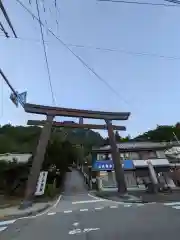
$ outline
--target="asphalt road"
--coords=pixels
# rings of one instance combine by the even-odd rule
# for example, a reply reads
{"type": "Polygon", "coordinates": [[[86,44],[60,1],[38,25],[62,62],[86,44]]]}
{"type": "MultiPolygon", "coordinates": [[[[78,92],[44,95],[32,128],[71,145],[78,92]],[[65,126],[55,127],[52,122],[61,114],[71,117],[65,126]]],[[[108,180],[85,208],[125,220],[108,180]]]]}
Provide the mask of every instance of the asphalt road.
{"type": "Polygon", "coordinates": [[[73,239],[88,240],[120,240],[118,239],[127,240],[145,240],[155,239],[172,240],[178,239],[180,232],[180,210],[174,208],[170,205],[166,206],[162,204],[119,204],[109,201],[105,201],[93,197],[89,195],[82,178],[78,172],[74,171],[67,175],[65,190],[60,202],[48,212],[40,216],[15,221],[10,224],[6,230],[0,233],[0,240],[30,240],[34,239],[41,240],[54,240],[58,239],[67,240],[73,239]]]}

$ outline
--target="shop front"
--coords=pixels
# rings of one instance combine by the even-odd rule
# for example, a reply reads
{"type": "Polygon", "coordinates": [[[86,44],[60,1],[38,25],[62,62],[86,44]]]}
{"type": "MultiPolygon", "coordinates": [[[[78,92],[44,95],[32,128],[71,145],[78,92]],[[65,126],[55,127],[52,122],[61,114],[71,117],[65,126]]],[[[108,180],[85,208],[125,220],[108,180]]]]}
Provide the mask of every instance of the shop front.
{"type": "MultiPolygon", "coordinates": [[[[117,187],[115,174],[114,169],[114,165],[112,160],[105,160],[101,161],[94,161],[94,162],[92,166],[92,171],[97,173],[96,174],[98,187],[98,189],[104,190],[102,189],[113,189],[117,187]]],[[[135,168],[132,160],[124,160],[122,166],[124,170],[124,173],[127,187],[137,186],[136,181],[135,171],[134,173],[135,168]]]]}
{"type": "MultiPolygon", "coordinates": [[[[170,175],[170,165],[168,159],[150,159],[148,160],[124,160],[122,165],[124,170],[124,174],[126,183],[128,189],[140,189],[145,190],[149,184],[153,184],[158,186],[162,185],[162,186],[166,185],[170,187],[174,187],[174,183],[170,175]]],[[[107,190],[113,189],[117,187],[115,174],[114,170],[114,166],[112,160],[107,160],[103,161],[95,161],[91,169],[96,172],[97,181],[98,189],[104,190],[109,189],[107,190]]]]}

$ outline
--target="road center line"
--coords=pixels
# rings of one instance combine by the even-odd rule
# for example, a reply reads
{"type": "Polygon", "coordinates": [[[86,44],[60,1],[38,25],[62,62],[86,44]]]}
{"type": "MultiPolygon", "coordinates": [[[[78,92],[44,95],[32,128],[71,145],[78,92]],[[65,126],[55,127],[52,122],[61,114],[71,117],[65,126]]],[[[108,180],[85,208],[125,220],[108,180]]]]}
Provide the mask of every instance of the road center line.
{"type": "Polygon", "coordinates": [[[57,213],[55,212],[52,212],[48,213],[48,215],[55,215],[57,213]]]}
{"type": "Polygon", "coordinates": [[[80,211],[88,211],[88,209],[80,209],[80,211]]]}
{"type": "Polygon", "coordinates": [[[71,210],[68,210],[64,211],[64,213],[71,213],[73,211],[71,210]]]}
{"type": "Polygon", "coordinates": [[[95,210],[99,210],[103,209],[103,207],[96,207],[95,210]]]}
{"type": "Polygon", "coordinates": [[[75,222],[74,224],[73,222],[73,226],[78,226],[79,224],[79,222],[75,222]]]}

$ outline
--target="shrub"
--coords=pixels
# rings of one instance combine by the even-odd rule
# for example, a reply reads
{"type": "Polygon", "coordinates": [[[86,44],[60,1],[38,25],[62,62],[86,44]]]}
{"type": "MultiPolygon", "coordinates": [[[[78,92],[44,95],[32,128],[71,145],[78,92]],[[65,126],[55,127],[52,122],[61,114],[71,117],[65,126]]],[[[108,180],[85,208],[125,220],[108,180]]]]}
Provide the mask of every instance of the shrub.
{"type": "Polygon", "coordinates": [[[56,196],[57,190],[55,186],[55,184],[47,184],[46,187],[45,192],[45,196],[50,197],[51,197],[51,198],[56,196]]]}

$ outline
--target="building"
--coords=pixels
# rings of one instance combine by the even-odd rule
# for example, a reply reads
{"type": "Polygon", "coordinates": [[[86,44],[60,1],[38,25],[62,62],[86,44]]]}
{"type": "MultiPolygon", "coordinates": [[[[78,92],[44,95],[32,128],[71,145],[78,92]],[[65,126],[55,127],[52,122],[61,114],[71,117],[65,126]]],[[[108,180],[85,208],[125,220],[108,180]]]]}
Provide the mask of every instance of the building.
{"type": "Polygon", "coordinates": [[[167,157],[171,167],[171,177],[177,186],[180,187],[180,147],[178,146],[173,146],[173,147],[169,149],[166,152],[165,150],[166,157],[167,157]]]}
{"type": "MultiPolygon", "coordinates": [[[[165,153],[167,150],[175,146],[179,146],[180,144],[176,142],[166,143],[168,142],[126,142],[122,143],[118,143],[117,146],[119,150],[120,160],[124,165],[124,170],[126,183],[128,188],[132,188],[145,189],[145,183],[150,183],[152,180],[152,175],[156,175],[154,177],[157,183],[166,184],[173,188],[175,186],[172,180],[170,171],[172,167],[165,153]],[[152,165],[152,167],[149,166],[152,165]],[[151,172],[154,171],[154,173],[151,172]]],[[[98,148],[93,148],[93,158],[92,169],[98,172],[98,182],[99,188],[103,189],[110,188],[116,188],[116,183],[115,174],[112,168],[106,171],[106,165],[111,166],[106,163],[104,169],[99,169],[99,171],[93,167],[99,163],[108,161],[112,161],[111,153],[111,149],[109,145],[98,148]]]]}
{"type": "Polygon", "coordinates": [[[27,153],[23,154],[17,153],[7,153],[3,154],[0,154],[0,161],[4,160],[8,162],[12,162],[15,161],[19,163],[24,163],[28,162],[28,161],[32,155],[33,154],[27,153]]]}

